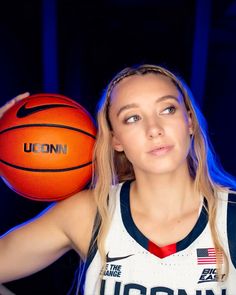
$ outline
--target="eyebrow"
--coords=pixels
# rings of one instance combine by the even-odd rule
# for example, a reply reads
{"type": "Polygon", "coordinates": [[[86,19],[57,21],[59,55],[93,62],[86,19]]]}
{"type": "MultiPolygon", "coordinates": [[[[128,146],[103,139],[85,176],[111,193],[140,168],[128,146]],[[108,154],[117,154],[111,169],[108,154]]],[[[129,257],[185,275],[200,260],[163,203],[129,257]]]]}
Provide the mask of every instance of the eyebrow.
{"type": "MultiPolygon", "coordinates": [[[[122,111],[130,109],[139,107],[139,105],[135,103],[131,103],[121,107],[117,113],[117,117],[119,116],[122,111]]],[[[176,97],[172,95],[167,95],[160,97],[154,102],[158,103],[164,101],[168,99],[172,99],[179,103],[180,103],[179,99],[176,97]]]]}

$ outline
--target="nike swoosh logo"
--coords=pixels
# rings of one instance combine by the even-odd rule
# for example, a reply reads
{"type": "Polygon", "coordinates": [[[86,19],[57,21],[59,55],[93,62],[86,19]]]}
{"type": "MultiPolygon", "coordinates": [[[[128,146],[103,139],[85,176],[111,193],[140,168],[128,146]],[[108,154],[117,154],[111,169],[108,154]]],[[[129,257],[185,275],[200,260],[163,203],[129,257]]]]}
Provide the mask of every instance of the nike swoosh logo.
{"type": "Polygon", "coordinates": [[[19,108],[16,115],[19,118],[23,118],[28,116],[34,113],[42,111],[49,109],[62,107],[75,108],[77,107],[75,107],[70,105],[62,104],[49,104],[37,106],[32,107],[28,108],[26,108],[26,106],[27,102],[19,108]]]}
{"type": "Polygon", "coordinates": [[[106,255],[106,261],[107,263],[112,262],[119,260],[125,259],[129,257],[134,255],[135,254],[126,255],[128,256],[114,257],[109,257],[109,251],[106,255]]]}

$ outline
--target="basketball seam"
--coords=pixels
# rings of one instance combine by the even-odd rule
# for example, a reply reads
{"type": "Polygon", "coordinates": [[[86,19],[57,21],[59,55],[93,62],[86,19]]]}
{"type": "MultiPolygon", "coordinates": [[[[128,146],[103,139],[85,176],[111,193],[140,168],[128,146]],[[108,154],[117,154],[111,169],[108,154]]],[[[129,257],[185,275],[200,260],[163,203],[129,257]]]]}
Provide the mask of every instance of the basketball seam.
{"type": "Polygon", "coordinates": [[[93,135],[83,130],[78,128],[72,127],[65,125],[51,124],[47,124],[41,123],[39,124],[29,124],[19,125],[8,128],[1,131],[0,130],[0,134],[2,134],[11,130],[23,128],[36,127],[51,127],[58,128],[67,129],[82,133],[88,136],[94,138],[92,139],[96,139],[97,138],[93,135]]]}
{"type": "Polygon", "coordinates": [[[17,169],[26,171],[35,172],[64,172],[73,170],[80,169],[84,167],[88,166],[93,163],[91,161],[80,165],[78,166],[63,168],[55,169],[49,168],[51,169],[46,169],[28,168],[24,167],[15,165],[7,162],[1,159],[0,158],[0,162],[1,162],[6,165],[17,169]]]}

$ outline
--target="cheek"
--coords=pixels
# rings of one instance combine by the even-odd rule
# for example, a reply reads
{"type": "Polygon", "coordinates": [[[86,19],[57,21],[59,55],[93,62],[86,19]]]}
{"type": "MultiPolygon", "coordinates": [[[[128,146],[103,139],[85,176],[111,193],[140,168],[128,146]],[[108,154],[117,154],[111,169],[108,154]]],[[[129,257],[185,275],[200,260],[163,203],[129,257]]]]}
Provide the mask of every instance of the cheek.
{"type": "Polygon", "coordinates": [[[129,126],[123,126],[120,124],[116,124],[118,125],[114,126],[114,133],[119,140],[124,143],[135,143],[137,139],[138,140],[140,136],[143,132],[141,127],[137,125],[129,126]]]}
{"type": "Polygon", "coordinates": [[[184,128],[182,134],[181,132],[179,139],[180,137],[180,149],[181,147],[183,154],[184,152],[185,156],[187,156],[189,152],[191,140],[190,141],[190,136],[188,128],[184,128]]]}
{"type": "Polygon", "coordinates": [[[172,136],[178,143],[181,146],[188,144],[189,144],[190,140],[189,128],[185,120],[179,120],[179,121],[174,123],[173,125],[168,128],[170,128],[169,131],[172,136]]]}

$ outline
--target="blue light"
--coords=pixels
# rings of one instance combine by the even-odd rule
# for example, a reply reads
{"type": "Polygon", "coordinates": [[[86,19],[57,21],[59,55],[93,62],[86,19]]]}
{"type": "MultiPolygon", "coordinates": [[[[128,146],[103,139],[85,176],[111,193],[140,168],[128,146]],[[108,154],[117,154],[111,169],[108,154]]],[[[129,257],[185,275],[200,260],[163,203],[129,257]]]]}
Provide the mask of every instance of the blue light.
{"type": "Polygon", "coordinates": [[[57,50],[58,46],[57,41],[57,9],[56,0],[43,0],[42,5],[42,43],[43,49],[42,47],[43,57],[43,84],[44,92],[59,93],[58,72],[58,57],[57,50]]]}

